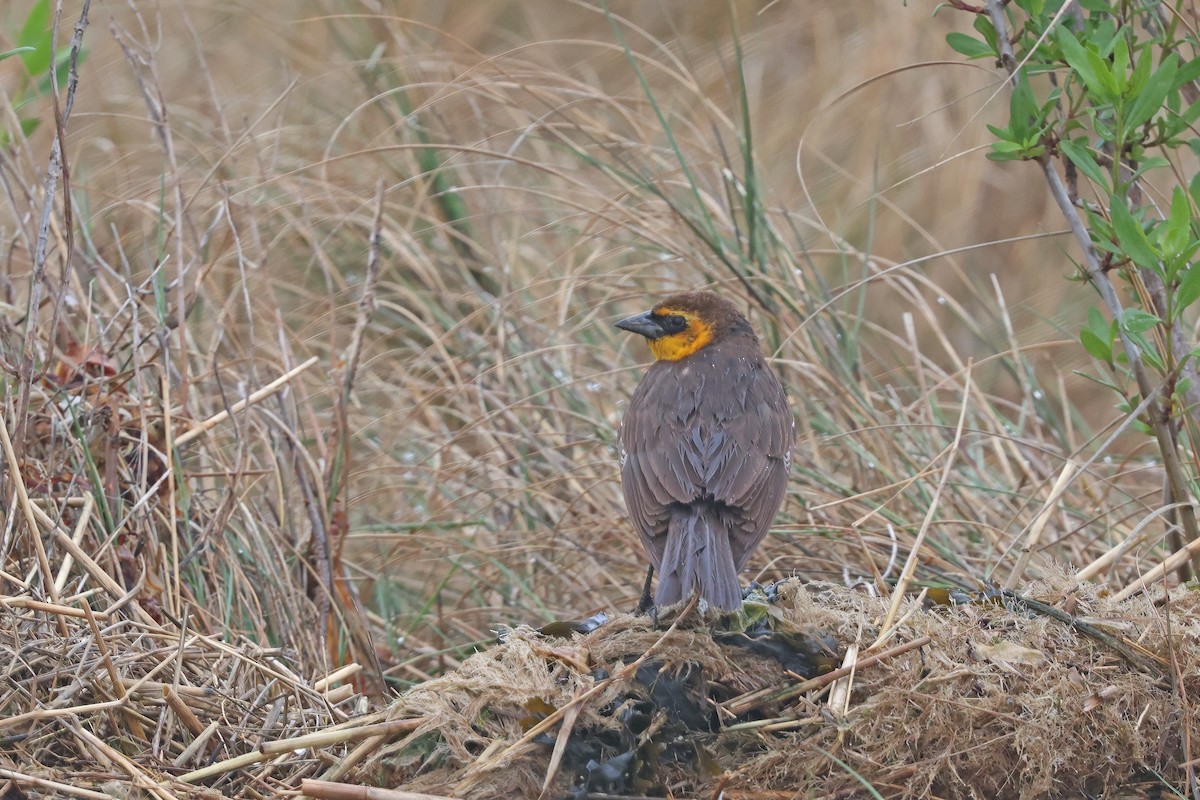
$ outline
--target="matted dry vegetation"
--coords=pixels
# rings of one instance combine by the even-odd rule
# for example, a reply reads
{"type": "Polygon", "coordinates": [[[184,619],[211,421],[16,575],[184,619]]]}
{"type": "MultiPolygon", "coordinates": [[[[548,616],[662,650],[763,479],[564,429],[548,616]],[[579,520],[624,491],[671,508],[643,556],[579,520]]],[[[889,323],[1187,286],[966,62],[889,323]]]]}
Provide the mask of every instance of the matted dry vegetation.
{"type": "MultiPolygon", "coordinates": [[[[1069,246],[1030,172],[983,159],[984,124],[1005,112],[999,77],[985,66],[946,65],[945,30],[970,20],[866,0],[734,6],[688,1],[686,15],[674,6],[564,4],[103,4],[93,7],[65,137],[71,205],[48,179],[55,123],[50,96],[14,108],[20,75],[0,74],[5,129],[34,114],[44,122],[30,138],[11,134],[0,172],[5,198],[0,362],[4,377],[4,525],[0,535],[0,792],[7,796],[281,796],[313,779],[479,797],[569,791],[594,759],[648,751],[668,766],[607,793],[758,798],[867,795],[1038,797],[1142,783],[1190,786],[1197,662],[1194,594],[1162,591],[1163,532],[1156,462],[1105,397],[1070,369],[1091,369],[1074,340],[1087,290],[1057,278],[1070,274],[1069,246]],[[861,650],[853,684],[822,682],[784,700],[748,701],[754,689],[796,687],[777,659],[734,651],[691,615],[672,628],[623,615],[639,592],[643,558],[623,513],[611,444],[643,356],[610,323],[669,292],[707,284],[738,297],[759,328],[790,393],[802,431],[792,487],[778,525],[751,565],[755,579],[825,580],[817,590],[786,583],[770,617],[790,633],[822,632],[861,650]],[[976,588],[986,579],[1033,594],[1066,616],[1058,620],[1000,603],[909,610],[889,622],[885,596],[911,551],[920,584],[976,588]],[[654,701],[630,663],[704,676],[689,697],[731,728],[680,732],[659,704],[634,748],[611,705],[654,701]],[[605,610],[611,622],[575,638],[542,637],[528,628],[605,610]],[[1081,634],[1078,617],[1110,638],[1081,634]],[[753,168],[741,149],[752,130],[753,168]],[[497,625],[516,630],[495,646],[497,625]]],[[[59,44],[67,48],[81,5],[66,5],[59,44]]],[[[21,10],[0,9],[0,35],[19,29],[21,10]]],[[[307,783],[310,795],[348,790],[307,783]]]]}

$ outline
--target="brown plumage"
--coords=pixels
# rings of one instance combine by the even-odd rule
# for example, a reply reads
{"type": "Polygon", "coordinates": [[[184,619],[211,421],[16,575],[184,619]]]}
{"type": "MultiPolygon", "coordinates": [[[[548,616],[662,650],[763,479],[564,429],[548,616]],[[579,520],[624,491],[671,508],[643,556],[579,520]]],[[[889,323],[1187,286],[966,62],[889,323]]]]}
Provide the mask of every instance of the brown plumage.
{"type": "Polygon", "coordinates": [[[759,342],[748,322],[732,303],[709,291],[695,291],[672,296],[645,313],[617,322],[620,328],[645,336],[656,359],[633,394],[620,431],[621,479],[630,517],[659,576],[655,602],[660,605],[675,603],[698,591],[711,607],[726,610],[739,609],[742,597],[737,575],[768,530],[785,496],[795,424],[781,384],[762,356],[759,342]]]}

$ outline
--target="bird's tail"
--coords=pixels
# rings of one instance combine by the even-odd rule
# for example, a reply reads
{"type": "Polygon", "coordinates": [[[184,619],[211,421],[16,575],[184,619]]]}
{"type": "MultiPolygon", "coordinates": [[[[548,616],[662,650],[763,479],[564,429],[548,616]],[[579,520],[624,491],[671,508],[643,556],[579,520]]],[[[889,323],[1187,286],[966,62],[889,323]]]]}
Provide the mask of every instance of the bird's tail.
{"type": "Polygon", "coordinates": [[[670,519],[667,540],[663,555],[655,601],[657,605],[668,605],[689,597],[697,590],[710,607],[722,610],[734,610],[741,607],[742,596],[732,553],[729,528],[717,510],[699,504],[674,508],[670,519]]]}

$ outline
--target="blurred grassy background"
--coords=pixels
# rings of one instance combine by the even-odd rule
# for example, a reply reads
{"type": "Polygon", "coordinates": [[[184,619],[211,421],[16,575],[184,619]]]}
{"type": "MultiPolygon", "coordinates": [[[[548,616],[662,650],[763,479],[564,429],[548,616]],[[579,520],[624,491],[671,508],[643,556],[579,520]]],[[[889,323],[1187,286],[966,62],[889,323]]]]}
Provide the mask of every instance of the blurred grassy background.
{"type": "MultiPolygon", "coordinates": [[[[678,289],[712,285],[743,298],[789,386],[801,425],[801,457],[779,525],[751,565],[760,580],[789,575],[871,583],[893,575],[931,504],[939,505],[920,577],[948,582],[1009,574],[1014,554],[1069,455],[1089,457],[1088,436],[1114,419],[1111,399],[1071,371],[1090,368],[1076,335],[1091,295],[1072,275],[1071,248],[1034,166],[986,161],[987,124],[1006,119],[1007,99],[992,64],[963,62],[943,43],[947,31],[970,27],[969,15],[925,4],[852,0],[624,3],[508,2],[229,2],[93,7],[79,92],[67,139],[79,236],[66,321],[76,337],[136,366],[157,341],[171,341],[174,415],[199,420],[313,354],[322,366],[306,375],[293,414],[261,408],[213,437],[225,461],[185,461],[192,501],[222,523],[187,529],[191,591],[223,623],[296,644],[312,632],[312,608],[293,609],[287,593],[308,573],[312,534],[279,441],[297,443],[313,474],[345,475],[344,516],[332,491],[320,498],[381,655],[403,681],[446,667],[460,643],[487,638],[491,624],[544,621],[635,603],[644,561],[622,508],[613,444],[615,427],[648,353],[610,323],[678,289]],[[349,461],[340,463],[331,418],[339,369],[358,313],[378,184],[383,183],[383,271],[349,410],[349,461]],[[964,435],[945,494],[934,493],[964,403],[964,435]]],[[[1036,557],[1086,564],[1143,518],[1140,452],[1106,453],[1061,503],[1036,557]]],[[[26,290],[38,192],[54,125],[46,124],[8,153],[5,266],[10,304],[26,290]]],[[[23,79],[10,59],[2,83],[10,99],[23,79]]],[[[61,31],[65,45],[79,8],[68,3],[61,31]]],[[[5,32],[20,27],[20,9],[0,13],[5,32]]]]}

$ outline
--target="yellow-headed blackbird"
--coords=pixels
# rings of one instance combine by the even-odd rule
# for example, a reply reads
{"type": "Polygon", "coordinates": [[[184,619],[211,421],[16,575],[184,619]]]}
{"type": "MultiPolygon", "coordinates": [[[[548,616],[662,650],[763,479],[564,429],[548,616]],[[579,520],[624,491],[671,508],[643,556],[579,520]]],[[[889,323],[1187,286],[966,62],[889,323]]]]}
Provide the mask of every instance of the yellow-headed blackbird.
{"type": "Polygon", "coordinates": [[[660,605],[674,603],[698,591],[711,607],[726,610],[739,609],[742,597],[737,575],[772,523],[785,495],[795,424],[783,388],[761,354],[759,342],[748,321],[731,302],[707,290],[673,295],[647,312],[619,321],[617,327],[645,336],[656,359],[633,394],[620,431],[621,480],[629,512],[659,579],[654,601],[660,605]]]}

